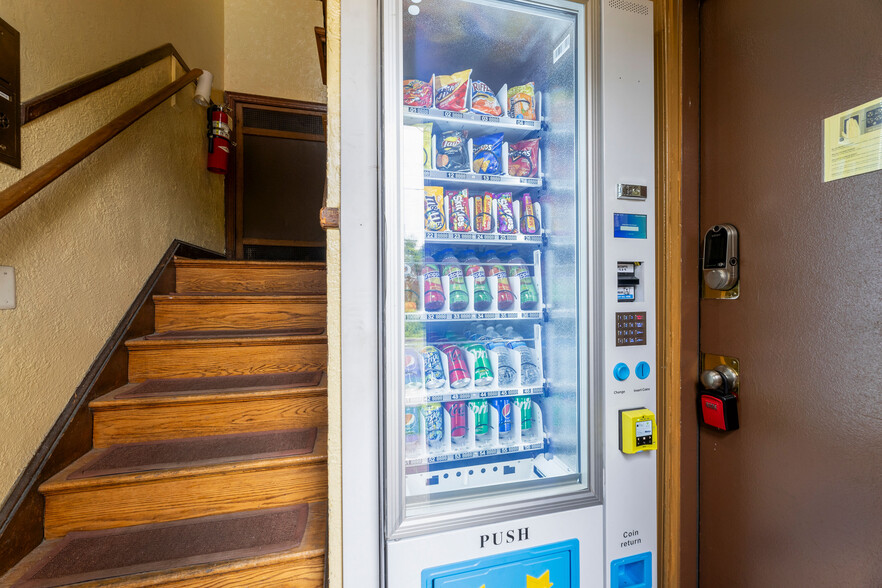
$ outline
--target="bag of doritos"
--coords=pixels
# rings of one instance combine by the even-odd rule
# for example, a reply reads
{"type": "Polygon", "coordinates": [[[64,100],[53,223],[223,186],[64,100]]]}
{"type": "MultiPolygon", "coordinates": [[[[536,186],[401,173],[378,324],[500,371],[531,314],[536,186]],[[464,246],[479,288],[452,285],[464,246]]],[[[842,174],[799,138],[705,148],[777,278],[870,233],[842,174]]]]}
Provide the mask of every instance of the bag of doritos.
{"type": "Polygon", "coordinates": [[[424,107],[431,107],[432,103],[432,88],[430,83],[417,80],[404,80],[403,91],[403,102],[405,106],[424,107]]]}
{"type": "Polygon", "coordinates": [[[450,75],[435,75],[435,107],[442,110],[462,112],[467,112],[466,99],[471,70],[466,70],[450,75]]]}
{"type": "Polygon", "coordinates": [[[503,133],[497,133],[473,139],[473,159],[472,168],[475,173],[496,175],[502,173],[502,153],[503,133]]]}
{"type": "Polygon", "coordinates": [[[536,120],[536,115],[534,107],[534,83],[530,82],[527,84],[513,87],[508,89],[508,114],[510,118],[529,120],[536,120]]]}
{"type": "Polygon", "coordinates": [[[484,83],[480,81],[472,81],[472,92],[471,111],[476,113],[494,116],[502,116],[502,108],[492,90],[484,83]]]}
{"type": "Polygon", "coordinates": [[[467,139],[467,131],[447,131],[442,133],[436,160],[436,168],[440,170],[449,171],[470,171],[469,163],[467,139]]]}
{"type": "Polygon", "coordinates": [[[539,139],[528,139],[510,145],[508,159],[508,173],[510,176],[523,177],[536,177],[538,174],[538,161],[539,139]]]}

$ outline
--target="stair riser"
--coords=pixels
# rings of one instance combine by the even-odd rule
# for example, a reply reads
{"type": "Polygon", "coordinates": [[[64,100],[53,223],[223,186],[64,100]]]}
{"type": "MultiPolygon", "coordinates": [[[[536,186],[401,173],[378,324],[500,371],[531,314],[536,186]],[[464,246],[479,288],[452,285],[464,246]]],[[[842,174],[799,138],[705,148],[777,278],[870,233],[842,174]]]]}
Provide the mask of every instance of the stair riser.
{"type": "Polygon", "coordinates": [[[129,380],[135,383],[151,378],[174,378],[237,375],[299,371],[324,371],[327,364],[327,343],[297,341],[290,343],[275,343],[266,345],[248,344],[224,344],[193,346],[170,345],[166,347],[129,347],[129,380]]]}
{"type": "Polygon", "coordinates": [[[326,273],[325,269],[283,268],[262,267],[256,268],[228,267],[213,267],[209,268],[193,267],[177,267],[176,272],[176,292],[183,293],[224,292],[253,293],[257,292],[270,293],[299,292],[322,293],[326,292],[326,273]]]}
{"type": "Polygon", "coordinates": [[[156,300],[155,329],[159,332],[165,331],[194,330],[296,328],[326,328],[326,304],[314,302],[256,302],[190,301],[156,300]]]}
{"type": "Polygon", "coordinates": [[[323,555],[309,558],[241,570],[203,574],[198,577],[155,583],[133,583],[122,580],[110,583],[83,584],[81,588],[116,586],[130,588],[152,587],[156,586],[166,588],[237,588],[241,587],[256,588],[322,588],[324,584],[324,562],[323,555]]]}
{"type": "Polygon", "coordinates": [[[327,480],[326,463],[321,462],[296,466],[218,473],[206,473],[192,477],[171,479],[134,481],[129,484],[120,486],[93,487],[86,479],[82,488],[69,488],[63,491],[45,492],[45,537],[49,539],[63,536],[72,531],[105,529],[177,520],[256,509],[277,507],[325,500],[327,496],[327,480]]]}
{"type": "Polygon", "coordinates": [[[251,398],[217,402],[189,402],[154,406],[148,405],[121,408],[93,410],[93,445],[97,448],[118,444],[204,436],[324,426],[327,422],[327,400],[324,392],[309,396],[299,396],[283,398],[251,398]]]}

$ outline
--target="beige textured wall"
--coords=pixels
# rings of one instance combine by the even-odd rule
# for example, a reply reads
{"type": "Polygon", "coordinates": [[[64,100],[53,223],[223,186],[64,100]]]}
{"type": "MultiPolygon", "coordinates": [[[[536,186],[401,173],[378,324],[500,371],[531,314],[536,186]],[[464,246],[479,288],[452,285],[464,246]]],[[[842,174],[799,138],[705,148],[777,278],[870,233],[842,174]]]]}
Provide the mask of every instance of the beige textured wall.
{"type": "MultiPolygon", "coordinates": [[[[179,92],[176,107],[166,102],[0,221],[0,264],[16,268],[17,309],[0,311],[0,497],[5,497],[70,398],[73,391],[172,240],[177,238],[216,250],[223,250],[223,178],[205,172],[204,110],[192,103],[193,85],[179,92]]],[[[188,55],[184,47],[194,39],[172,38],[173,31],[222,40],[222,3],[150,0],[151,12],[142,1],[71,0],[66,2],[25,0],[0,2],[0,15],[22,33],[22,74],[24,98],[171,40],[193,67],[214,62],[218,74],[222,63],[220,44],[200,57],[188,55]],[[217,30],[209,36],[196,6],[211,7],[209,24],[217,30]]],[[[169,82],[172,68],[169,58],[23,127],[23,171],[0,165],[0,189],[7,186],[169,82]]]]}
{"type": "Polygon", "coordinates": [[[320,0],[224,0],[225,41],[224,90],[321,103],[326,102],[326,90],[322,82],[313,27],[322,27],[322,9],[320,0]]]}

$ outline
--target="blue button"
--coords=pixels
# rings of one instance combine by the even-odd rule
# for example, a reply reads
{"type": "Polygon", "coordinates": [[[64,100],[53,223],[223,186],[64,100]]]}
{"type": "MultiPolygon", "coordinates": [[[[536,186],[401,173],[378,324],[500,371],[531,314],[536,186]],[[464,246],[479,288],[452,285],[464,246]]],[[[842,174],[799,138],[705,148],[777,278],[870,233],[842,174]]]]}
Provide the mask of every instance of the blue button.
{"type": "Polygon", "coordinates": [[[635,369],[635,373],[639,379],[645,379],[649,376],[650,372],[650,365],[646,362],[641,362],[637,364],[635,369]]]}
{"type": "Polygon", "coordinates": [[[619,363],[614,367],[613,374],[615,379],[619,381],[623,381],[627,379],[630,375],[630,371],[628,367],[625,363],[619,363]]]}

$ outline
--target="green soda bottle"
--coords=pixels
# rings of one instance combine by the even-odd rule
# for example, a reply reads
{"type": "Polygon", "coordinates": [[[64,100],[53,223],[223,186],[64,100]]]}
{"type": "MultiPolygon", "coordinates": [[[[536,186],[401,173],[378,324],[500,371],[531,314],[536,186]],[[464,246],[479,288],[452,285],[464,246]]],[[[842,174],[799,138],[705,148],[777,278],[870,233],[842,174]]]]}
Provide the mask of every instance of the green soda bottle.
{"type": "Polygon", "coordinates": [[[448,301],[450,310],[454,312],[458,312],[467,308],[469,300],[468,292],[466,286],[462,269],[459,265],[459,261],[453,254],[453,250],[448,248],[441,251],[437,254],[441,259],[443,266],[442,274],[448,277],[449,281],[448,301]]]}
{"type": "Polygon", "coordinates": [[[469,249],[462,252],[463,261],[466,265],[465,275],[474,277],[473,295],[474,307],[475,311],[484,311],[491,307],[492,301],[492,296],[483,266],[482,267],[473,249],[469,249]]]}
{"type": "Polygon", "coordinates": [[[513,249],[507,253],[509,266],[508,267],[508,277],[519,277],[520,285],[520,298],[522,310],[530,310],[535,308],[539,301],[538,292],[524,260],[519,256],[517,251],[513,249]]]}

